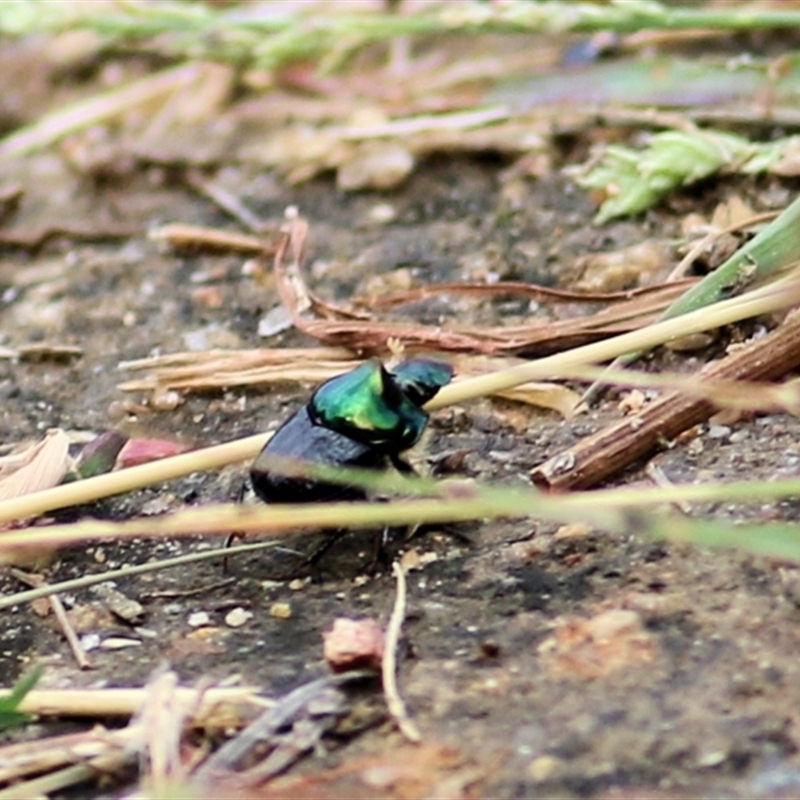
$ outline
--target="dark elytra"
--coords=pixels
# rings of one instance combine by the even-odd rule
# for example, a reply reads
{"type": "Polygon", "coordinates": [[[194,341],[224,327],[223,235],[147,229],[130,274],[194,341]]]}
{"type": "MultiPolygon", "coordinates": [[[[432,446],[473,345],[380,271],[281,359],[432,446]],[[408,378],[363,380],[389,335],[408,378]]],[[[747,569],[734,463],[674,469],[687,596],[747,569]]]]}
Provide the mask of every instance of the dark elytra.
{"type": "MultiPolygon", "coordinates": [[[[362,437],[359,430],[352,430],[351,435],[327,426],[312,405],[321,392],[329,391],[342,382],[343,375],[330,380],[317,389],[308,405],[301,408],[280,427],[252,465],[250,473],[254,490],[261,499],[269,503],[289,503],[360,500],[366,497],[365,491],[359,487],[328,483],[310,478],[284,476],[269,463],[272,458],[323,465],[383,470],[391,463],[402,472],[414,471],[400,457],[400,453],[418,441],[428,417],[420,407],[452,378],[452,368],[439,362],[416,359],[400,363],[394,371],[388,371],[376,360],[373,364],[383,377],[383,388],[379,400],[384,404],[388,401],[397,413],[412,413],[419,426],[417,434],[411,439],[405,437],[394,442],[381,441],[380,447],[370,441],[369,436],[362,437]]],[[[376,401],[372,384],[365,383],[362,400],[367,411],[376,401]]],[[[363,365],[345,376],[365,371],[363,365]]],[[[353,397],[349,395],[342,401],[352,403],[353,397]]]]}

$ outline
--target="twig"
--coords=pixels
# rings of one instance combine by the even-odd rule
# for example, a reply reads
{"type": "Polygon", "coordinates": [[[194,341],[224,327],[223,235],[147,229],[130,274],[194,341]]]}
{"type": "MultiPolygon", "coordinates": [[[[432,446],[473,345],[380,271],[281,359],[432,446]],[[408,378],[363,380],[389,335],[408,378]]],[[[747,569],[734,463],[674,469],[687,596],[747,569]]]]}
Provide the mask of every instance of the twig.
{"type": "MultiPolygon", "coordinates": [[[[67,615],[63,605],[57,594],[50,594],[49,601],[55,617],[81,670],[93,669],[93,665],[89,659],[67,615]]],[[[10,572],[16,579],[34,588],[49,588],[44,580],[39,576],[27,573],[13,567],[10,572]]]]}
{"type": "Polygon", "coordinates": [[[148,233],[148,239],[164,243],[174,251],[182,254],[215,253],[233,253],[252,256],[264,252],[265,244],[260,237],[214,228],[178,223],[162,226],[148,233]]]}
{"type": "Polygon", "coordinates": [[[382,679],[387,708],[402,734],[412,743],[420,743],[421,735],[417,727],[408,715],[405,705],[399,693],[396,680],[397,665],[396,656],[402,625],[405,617],[406,599],[406,585],[405,572],[401,565],[395,561],[392,568],[397,584],[397,589],[394,607],[387,627],[384,654],[382,662],[382,679]]]}
{"type": "MultiPolygon", "coordinates": [[[[584,489],[593,486],[642,458],[656,447],[711,416],[717,406],[708,398],[687,397],[684,393],[673,392],[654,402],[637,414],[606,427],[580,442],[574,447],[548,460],[532,472],[533,481],[541,487],[560,490],[584,489]]],[[[768,335],[708,366],[702,371],[700,379],[721,380],[774,380],[800,365],[800,312],[796,311],[777,329],[768,335]]]]}

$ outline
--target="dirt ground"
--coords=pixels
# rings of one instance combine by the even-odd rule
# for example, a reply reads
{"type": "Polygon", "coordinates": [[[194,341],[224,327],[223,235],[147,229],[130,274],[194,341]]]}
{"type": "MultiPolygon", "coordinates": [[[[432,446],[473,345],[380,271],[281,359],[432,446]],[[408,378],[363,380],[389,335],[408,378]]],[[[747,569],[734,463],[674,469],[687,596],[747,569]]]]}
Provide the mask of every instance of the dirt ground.
{"type": "MultiPolygon", "coordinates": [[[[790,797],[800,795],[800,626],[800,592],[796,567],[742,555],[518,520],[475,525],[463,531],[433,529],[401,547],[419,551],[424,566],[411,573],[400,686],[426,743],[421,750],[406,744],[390,724],[376,724],[296,767],[310,774],[371,758],[404,761],[437,778],[441,796],[511,797],[790,797]]],[[[95,432],[112,428],[205,446],[268,429],[305,401],[309,387],[190,396],[177,409],[126,414],[117,384],[133,376],[118,369],[119,362],[196,347],[311,346],[315,342],[291,330],[260,340],[257,321],[279,302],[273,289],[254,283],[237,256],[177,257],[147,239],[147,229],[170,221],[232,228],[230,221],[165,167],[138,163],[111,179],[78,182],[60,158],[41,154],[2,176],[25,187],[22,207],[4,231],[28,234],[53,224],[130,229],[109,241],[83,241],[59,235],[38,248],[5,246],[0,256],[0,346],[15,348],[38,342],[77,344],[84,354],[65,361],[0,360],[0,442],[7,445],[38,437],[48,428],[95,432]]],[[[791,195],[788,184],[729,181],[682,194],[672,204],[637,221],[592,228],[593,204],[571,182],[558,177],[515,182],[512,191],[501,159],[440,156],[423,163],[403,188],[387,193],[342,193],[328,177],[290,188],[270,174],[231,166],[224,171],[223,184],[266,222],[279,222],[286,206],[295,204],[311,224],[310,284],[326,298],[350,298],[378,276],[409,267],[417,284],[494,274],[501,278],[567,285],[577,257],[646,240],[672,241],[688,208],[707,214],[728,193],[739,193],[757,209],[783,208],[791,195]],[[389,202],[394,219],[377,224],[372,209],[389,202]]],[[[291,584],[287,578],[316,540],[299,532],[291,551],[234,559],[226,576],[217,563],[158,572],[120,583],[119,588],[146,607],[141,625],[86,621],[82,630],[137,640],[135,648],[90,651],[94,669],[80,672],[51,618],[26,605],[4,612],[0,632],[0,684],[9,685],[31,662],[47,665],[42,687],[141,685],[162,662],[170,663],[184,682],[238,675],[276,697],[326,672],[320,638],[336,616],[387,617],[395,593],[392,575],[364,573],[373,539],[365,534],[346,536],[313,571],[312,580],[291,584]],[[254,613],[241,628],[227,627],[224,615],[237,606],[254,613]],[[209,614],[208,625],[193,628],[189,620],[196,611],[209,614]],[[288,619],[270,613],[276,602],[291,605],[288,619]]],[[[596,410],[570,421],[517,404],[483,401],[437,412],[419,456],[430,461],[462,450],[458,474],[520,485],[536,465],[620,414],[613,394],[596,410]]],[[[778,414],[710,428],[658,455],[655,460],[672,481],[761,479],[798,473],[800,421],[778,414]]],[[[235,498],[248,466],[244,464],[196,476],[60,514],[120,519],[235,498]]],[[[210,546],[208,541],[96,545],[63,552],[46,573],[52,581],[210,546]]],[[[484,300],[456,309],[485,324],[506,324],[536,310],[521,302],[484,300]]],[[[693,514],[796,520],[796,502],[692,509],[693,514]]],[[[326,796],[397,796],[396,787],[356,785],[347,775],[326,785],[326,796]]],[[[444,300],[403,309],[412,318],[430,323],[452,311],[444,300]]],[[[691,371],[715,353],[669,354],[670,366],[691,371]]],[[[89,591],[64,598],[68,606],[91,608],[97,599],[89,591]]],[[[617,478],[619,483],[646,480],[639,467],[617,478]]],[[[3,594],[22,588],[8,574],[0,579],[3,594]]],[[[432,796],[425,781],[406,796],[432,796]]]]}

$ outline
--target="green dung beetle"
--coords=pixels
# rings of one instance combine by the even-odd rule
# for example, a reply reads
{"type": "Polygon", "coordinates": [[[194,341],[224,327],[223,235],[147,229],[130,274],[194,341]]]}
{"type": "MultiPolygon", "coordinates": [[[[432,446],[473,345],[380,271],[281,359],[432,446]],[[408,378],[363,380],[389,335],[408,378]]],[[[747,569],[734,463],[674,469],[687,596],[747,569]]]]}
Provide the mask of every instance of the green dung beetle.
{"type": "Polygon", "coordinates": [[[282,475],[269,461],[278,459],[324,465],[383,470],[390,463],[401,472],[414,472],[400,454],[415,444],[421,437],[429,418],[422,406],[453,378],[453,368],[449,365],[428,359],[409,359],[388,370],[378,359],[371,359],[353,370],[321,384],[308,402],[284,423],[265,446],[249,470],[254,492],[267,503],[286,503],[363,500],[367,494],[361,487],[329,483],[309,478],[282,475]]]}

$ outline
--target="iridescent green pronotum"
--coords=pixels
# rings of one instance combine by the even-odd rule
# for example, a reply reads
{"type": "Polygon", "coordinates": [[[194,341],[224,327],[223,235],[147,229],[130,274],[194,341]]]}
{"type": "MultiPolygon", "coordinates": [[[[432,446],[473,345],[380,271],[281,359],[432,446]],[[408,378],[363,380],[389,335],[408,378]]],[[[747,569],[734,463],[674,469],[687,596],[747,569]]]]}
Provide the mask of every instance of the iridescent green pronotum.
{"type": "Polygon", "coordinates": [[[284,503],[363,499],[366,493],[360,487],[322,482],[314,479],[283,475],[270,464],[277,459],[316,464],[384,470],[389,462],[402,472],[411,470],[399,455],[419,441],[429,417],[421,407],[452,379],[453,371],[448,364],[425,359],[406,360],[390,370],[377,359],[371,359],[353,370],[330,380],[318,387],[307,404],[286,421],[269,441],[251,467],[250,473],[255,493],[266,502],[284,503]]]}

